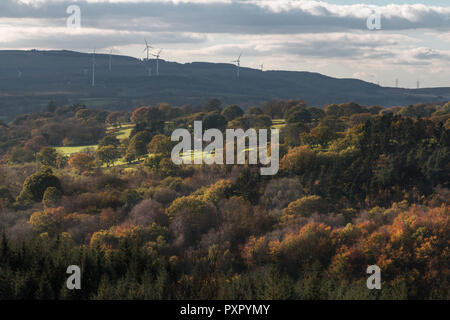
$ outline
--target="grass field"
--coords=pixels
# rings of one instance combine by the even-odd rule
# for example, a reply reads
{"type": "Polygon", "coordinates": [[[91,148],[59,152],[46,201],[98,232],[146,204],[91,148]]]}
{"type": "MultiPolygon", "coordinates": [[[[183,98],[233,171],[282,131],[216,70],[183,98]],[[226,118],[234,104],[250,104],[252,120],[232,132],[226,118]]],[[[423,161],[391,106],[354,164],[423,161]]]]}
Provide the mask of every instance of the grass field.
{"type": "Polygon", "coordinates": [[[208,157],[212,158],[212,156],[204,152],[200,151],[189,150],[189,151],[185,153],[181,153],[181,158],[184,159],[188,159],[190,158],[193,163],[195,160],[196,159],[201,159],[203,153],[203,158],[204,160],[207,156],[208,157]]]}
{"type": "Polygon", "coordinates": [[[133,129],[134,128],[124,128],[126,129],[121,129],[121,130],[117,132],[117,139],[122,140],[129,138],[130,135],[133,129]]]}
{"type": "Polygon", "coordinates": [[[134,127],[134,124],[124,124],[119,128],[111,126],[108,127],[106,133],[109,134],[114,134],[119,140],[123,140],[127,138],[129,138],[130,134],[134,127]]]}
{"type": "Polygon", "coordinates": [[[82,146],[73,146],[55,147],[55,148],[57,151],[67,156],[69,156],[76,153],[90,151],[95,151],[98,147],[98,145],[86,145],[82,146]]]}
{"type": "MultiPolygon", "coordinates": [[[[57,151],[67,156],[70,156],[76,153],[83,152],[94,152],[98,149],[98,145],[85,145],[83,146],[76,146],[54,147],[57,151]]],[[[130,134],[134,127],[134,124],[124,124],[120,128],[111,126],[107,128],[106,134],[114,134],[120,140],[128,138],[130,134]]],[[[114,166],[119,166],[131,170],[135,165],[144,161],[150,155],[148,154],[143,157],[144,160],[138,161],[136,161],[131,164],[128,163],[122,159],[115,160],[114,166]]],[[[191,158],[192,163],[194,160],[202,157],[202,152],[198,151],[190,150],[185,154],[181,154],[182,159],[191,158]]],[[[285,119],[273,119],[271,128],[280,129],[285,126],[285,119]]],[[[212,156],[203,152],[203,158],[212,157],[212,156]]],[[[245,151],[249,151],[248,147],[245,151]]],[[[105,163],[102,167],[106,167],[105,163]]]]}
{"type": "Polygon", "coordinates": [[[274,119],[272,120],[272,124],[271,128],[274,129],[280,129],[284,127],[286,125],[285,120],[286,119],[274,119]]]}

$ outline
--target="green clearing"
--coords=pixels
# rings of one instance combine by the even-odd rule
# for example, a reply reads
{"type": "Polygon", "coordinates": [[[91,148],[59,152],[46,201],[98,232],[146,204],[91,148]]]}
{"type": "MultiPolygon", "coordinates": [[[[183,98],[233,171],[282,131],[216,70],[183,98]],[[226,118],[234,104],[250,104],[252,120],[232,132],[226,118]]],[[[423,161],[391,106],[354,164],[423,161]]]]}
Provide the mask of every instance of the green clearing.
{"type": "Polygon", "coordinates": [[[187,154],[181,153],[180,154],[182,159],[188,159],[190,158],[192,162],[195,162],[195,159],[202,159],[202,155],[204,160],[206,157],[213,158],[213,156],[208,153],[206,153],[202,151],[189,150],[185,153],[187,154]]]}
{"type": "Polygon", "coordinates": [[[274,119],[272,120],[272,124],[271,128],[274,129],[280,129],[284,127],[286,125],[285,120],[286,119],[274,119]]]}
{"type": "MultiPolygon", "coordinates": [[[[98,145],[85,145],[81,146],[74,146],[54,147],[57,151],[69,157],[75,153],[84,152],[94,152],[98,149],[98,145]]],[[[134,127],[134,124],[125,124],[119,127],[110,126],[108,127],[106,133],[115,135],[119,140],[123,140],[129,137],[130,134],[134,127]]],[[[151,154],[147,154],[140,160],[135,160],[130,164],[122,159],[116,160],[113,166],[118,167],[124,168],[126,170],[134,170],[136,165],[145,161],[151,154]]],[[[205,158],[207,157],[211,158],[214,156],[201,151],[189,150],[185,154],[181,153],[181,158],[185,159],[189,157],[193,163],[197,159],[205,158]]],[[[271,128],[276,129],[280,129],[285,126],[285,119],[273,119],[271,128]]],[[[250,149],[246,148],[245,150],[247,153],[250,149]]],[[[103,164],[102,167],[106,168],[106,164],[103,164]]]]}
{"type": "Polygon", "coordinates": [[[85,145],[83,146],[71,146],[55,147],[56,151],[57,151],[67,156],[71,156],[73,154],[81,152],[91,152],[95,151],[98,147],[98,145],[85,145]]]}
{"type": "Polygon", "coordinates": [[[107,127],[106,133],[116,135],[116,136],[119,140],[123,140],[129,137],[135,125],[133,124],[124,124],[123,126],[117,127],[111,126],[107,127]]]}
{"type": "Polygon", "coordinates": [[[122,129],[116,133],[118,134],[116,135],[117,139],[122,140],[129,138],[130,135],[133,129],[134,128],[124,128],[126,129],[122,129]]]}

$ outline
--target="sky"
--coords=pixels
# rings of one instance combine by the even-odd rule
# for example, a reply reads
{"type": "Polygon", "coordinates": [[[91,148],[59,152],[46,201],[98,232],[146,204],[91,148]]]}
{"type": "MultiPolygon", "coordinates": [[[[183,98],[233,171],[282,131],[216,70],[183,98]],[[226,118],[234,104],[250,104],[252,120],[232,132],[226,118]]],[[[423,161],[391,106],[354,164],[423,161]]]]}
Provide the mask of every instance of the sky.
{"type": "Polygon", "coordinates": [[[149,41],[154,54],[162,48],[161,59],[183,63],[197,61],[231,63],[242,51],[241,66],[256,68],[263,64],[265,70],[284,70],[317,72],[339,78],[356,78],[386,86],[394,86],[397,78],[401,87],[416,88],[418,80],[420,87],[450,87],[450,0],[402,0],[398,1],[382,0],[330,0],[326,1],[300,0],[122,0],[0,0],[0,50],[21,49],[62,49],[90,52],[95,48],[97,52],[109,52],[112,48],[114,53],[144,58],[145,38],[149,41]],[[79,20],[75,11],[66,12],[70,5],[76,5],[80,10],[79,20]]]}

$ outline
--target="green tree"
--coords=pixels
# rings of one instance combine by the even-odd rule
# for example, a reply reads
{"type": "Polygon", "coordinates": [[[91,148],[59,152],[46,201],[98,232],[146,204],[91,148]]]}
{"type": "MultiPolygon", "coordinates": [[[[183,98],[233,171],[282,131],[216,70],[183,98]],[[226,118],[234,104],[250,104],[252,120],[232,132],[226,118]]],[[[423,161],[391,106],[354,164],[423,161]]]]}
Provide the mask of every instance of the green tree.
{"type": "Polygon", "coordinates": [[[46,166],[52,167],[56,167],[57,165],[58,152],[52,147],[43,147],[37,155],[37,159],[40,164],[46,166]]]}
{"type": "Polygon", "coordinates": [[[130,118],[132,122],[136,123],[155,122],[164,121],[164,115],[157,107],[153,107],[143,106],[136,109],[132,112],[131,118],[130,118]]]}
{"type": "Polygon", "coordinates": [[[222,110],[221,115],[228,121],[230,121],[234,119],[243,115],[244,113],[242,109],[239,106],[235,105],[230,105],[228,106],[222,110]]]}
{"type": "Polygon", "coordinates": [[[9,207],[14,201],[14,199],[11,194],[9,189],[5,186],[0,186],[0,209],[5,207],[9,207]]]}
{"type": "Polygon", "coordinates": [[[211,99],[205,103],[203,107],[203,111],[206,112],[218,111],[220,112],[221,101],[217,99],[211,99]]]}
{"type": "Polygon", "coordinates": [[[61,200],[62,196],[61,190],[58,189],[54,187],[48,187],[45,191],[44,193],[42,202],[45,207],[49,208],[58,206],[61,200]]]}
{"type": "Polygon", "coordinates": [[[136,158],[138,159],[144,155],[147,154],[147,144],[149,139],[149,135],[146,131],[143,131],[139,132],[133,136],[130,142],[127,150],[127,154],[131,154],[132,155],[136,158]]]}
{"type": "Polygon", "coordinates": [[[290,123],[297,123],[295,122],[307,123],[311,122],[311,118],[312,119],[310,114],[309,111],[304,108],[301,108],[301,109],[291,113],[287,116],[287,122],[290,123]]]}
{"type": "Polygon", "coordinates": [[[10,159],[11,163],[23,163],[30,162],[34,161],[34,153],[30,150],[28,150],[23,147],[19,146],[14,146],[11,152],[10,159]]]}
{"type": "Polygon", "coordinates": [[[132,208],[136,205],[143,199],[141,195],[135,190],[125,190],[120,197],[120,201],[123,203],[123,207],[122,207],[127,213],[131,211],[132,208]]]}
{"type": "Polygon", "coordinates": [[[45,109],[46,112],[54,113],[56,109],[56,105],[52,99],[47,105],[45,109]]]}
{"type": "Polygon", "coordinates": [[[96,152],[96,154],[101,163],[106,163],[106,164],[108,168],[111,164],[114,165],[115,160],[119,158],[120,154],[117,148],[113,145],[108,145],[106,146],[100,147],[96,152]]]}
{"type": "Polygon", "coordinates": [[[313,146],[318,145],[324,147],[328,145],[332,141],[342,136],[336,132],[329,126],[321,123],[310,131],[309,133],[303,133],[301,136],[302,141],[304,144],[308,144],[313,146]]]}
{"type": "Polygon", "coordinates": [[[55,176],[50,168],[43,168],[42,170],[33,174],[26,179],[23,185],[22,190],[18,197],[18,202],[25,201],[42,201],[45,192],[49,187],[53,187],[57,189],[57,190],[61,190],[61,184],[59,179],[55,176]]]}
{"type": "Polygon", "coordinates": [[[120,145],[120,141],[118,140],[116,136],[112,135],[108,135],[104,137],[99,141],[98,146],[100,147],[112,145],[116,147],[117,147],[120,145]]]}
{"type": "Polygon", "coordinates": [[[252,107],[248,109],[246,113],[247,114],[260,115],[264,113],[262,109],[258,107],[252,107]]]}
{"type": "Polygon", "coordinates": [[[222,129],[226,127],[227,121],[219,112],[215,111],[208,113],[203,117],[203,126],[204,130],[206,130],[212,128],[222,129]]]}
{"type": "Polygon", "coordinates": [[[172,149],[174,144],[172,142],[169,137],[166,136],[162,134],[158,134],[156,135],[155,135],[147,146],[147,149],[149,153],[162,154],[166,156],[166,155],[170,155],[172,149]]]}
{"type": "Polygon", "coordinates": [[[306,196],[299,199],[290,203],[287,208],[283,209],[283,216],[298,216],[307,217],[311,216],[314,212],[321,213],[325,213],[327,208],[327,204],[325,200],[321,197],[316,195],[312,195],[310,196],[306,196]]]}
{"type": "Polygon", "coordinates": [[[308,107],[306,110],[308,111],[310,115],[312,120],[317,121],[324,117],[325,116],[325,112],[321,109],[314,107],[308,107]]]}

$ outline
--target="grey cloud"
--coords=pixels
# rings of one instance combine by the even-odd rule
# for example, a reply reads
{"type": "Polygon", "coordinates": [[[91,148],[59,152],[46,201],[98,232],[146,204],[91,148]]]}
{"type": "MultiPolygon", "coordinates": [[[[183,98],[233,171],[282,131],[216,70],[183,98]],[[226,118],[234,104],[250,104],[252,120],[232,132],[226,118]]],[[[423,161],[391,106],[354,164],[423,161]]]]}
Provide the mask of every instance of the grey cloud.
{"type": "Polygon", "coordinates": [[[75,50],[83,50],[88,49],[94,46],[98,49],[102,49],[109,48],[113,46],[123,46],[136,44],[137,42],[147,38],[159,44],[182,43],[204,43],[205,37],[179,33],[169,33],[167,32],[146,34],[129,32],[131,33],[117,33],[113,34],[107,33],[91,33],[75,34],[65,33],[60,35],[53,33],[37,35],[27,35],[15,40],[5,42],[3,44],[0,38],[0,46],[11,47],[59,48],[75,50]]]}
{"type": "MultiPolygon", "coordinates": [[[[354,12],[337,14],[326,7],[326,3],[318,5],[313,13],[303,8],[292,8],[288,10],[275,11],[252,2],[212,3],[183,3],[159,2],[115,3],[99,2],[91,3],[83,1],[75,3],[80,6],[84,25],[107,29],[134,30],[177,31],[212,33],[258,34],[270,33],[333,32],[351,29],[366,30],[366,18],[357,16],[358,7],[354,7],[354,12]]],[[[417,17],[417,21],[410,21],[400,13],[389,12],[392,18],[382,18],[382,28],[386,30],[400,30],[420,28],[431,28],[445,30],[450,30],[450,19],[448,11],[436,10],[429,7],[419,8],[414,7],[411,11],[417,17]]],[[[66,16],[65,10],[72,1],[49,2],[37,7],[21,5],[11,0],[3,0],[0,5],[0,16],[7,17],[60,18],[66,16]]]]}
{"type": "Polygon", "coordinates": [[[430,49],[426,48],[420,48],[416,50],[416,51],[413,55],[414,58],[417,59],[424,60],[437,59],[448,58],[448,55],[442,53],[435,50],[430,49]]]}

